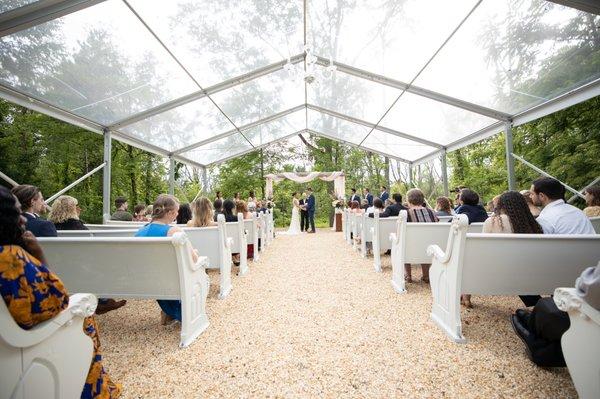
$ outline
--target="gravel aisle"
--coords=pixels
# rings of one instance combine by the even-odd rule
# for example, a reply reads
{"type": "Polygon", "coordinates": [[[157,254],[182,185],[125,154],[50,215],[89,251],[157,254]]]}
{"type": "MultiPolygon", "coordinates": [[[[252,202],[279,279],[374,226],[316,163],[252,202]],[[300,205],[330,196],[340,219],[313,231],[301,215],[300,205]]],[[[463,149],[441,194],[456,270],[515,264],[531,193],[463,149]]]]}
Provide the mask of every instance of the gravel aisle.
{"type": "Polygon", "coordinates": [[[384,257],[384,273],[373,272],[372,259],[363,259],[343,242],[342,235],[321,229],[314,235],[278,236],[257,263],[250,264],[250,273],[242,278],[234,276],[232,294],[225,300],[217,300],[217,274],[211,273],[212,286],[207,305],[211,326],[187,349],[178,349],[179,325],[164,327],[159,325],[159,307],[154,301],[131,301],[123,308],[98,317],[106,366],[113,378],[124,385],[124,398],[287,397],[427,397],[544,398],[577,397],[566,369],[540,369],[530,364],[508,321],[509,314],[520,305],[517,297],[473,297],[475,309],[463,312],[464,334],[470,342],[464,346],[452,343],[429,319],[431,303],[429,286],[421,283],[409,284],[407,295],[397,295],[390,286],[391,270],[388,257],[384,257]]]}

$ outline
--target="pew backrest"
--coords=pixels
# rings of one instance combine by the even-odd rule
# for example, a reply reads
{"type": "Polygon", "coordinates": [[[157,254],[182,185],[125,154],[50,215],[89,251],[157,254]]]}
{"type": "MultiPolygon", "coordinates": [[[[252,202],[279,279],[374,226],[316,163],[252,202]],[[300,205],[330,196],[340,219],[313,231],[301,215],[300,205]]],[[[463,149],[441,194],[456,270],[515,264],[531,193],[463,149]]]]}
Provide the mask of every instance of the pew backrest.
{"type": "Polygon", "coordinates": [[[600,216],[596,217],[591,217],[590,220],[591,223],[596,233],[596,234],[600,234],[600,216]]]}

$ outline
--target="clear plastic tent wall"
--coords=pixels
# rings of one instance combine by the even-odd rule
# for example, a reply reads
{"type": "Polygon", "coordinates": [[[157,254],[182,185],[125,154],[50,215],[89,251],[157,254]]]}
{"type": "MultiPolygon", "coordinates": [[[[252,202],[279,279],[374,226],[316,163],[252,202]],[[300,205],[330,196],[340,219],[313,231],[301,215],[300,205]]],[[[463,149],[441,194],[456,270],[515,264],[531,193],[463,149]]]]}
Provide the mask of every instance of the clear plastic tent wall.
{"type": "Polygon", "coordinates": [[[118,140],[201,167],[215,164],[301,133],[327,137],[407,163],[418,163],[501,131],[509,124],[520,124],[600,94],[600,16],[542,0],[338,0],[326,1],[250,0],[227,1],[159,0],[54,1],[4,0],[0,4],[0,96],[100,133],[107,130],[118,140]],[[52,13],[56,6],[80,5],[74,10],[52,13]]]}

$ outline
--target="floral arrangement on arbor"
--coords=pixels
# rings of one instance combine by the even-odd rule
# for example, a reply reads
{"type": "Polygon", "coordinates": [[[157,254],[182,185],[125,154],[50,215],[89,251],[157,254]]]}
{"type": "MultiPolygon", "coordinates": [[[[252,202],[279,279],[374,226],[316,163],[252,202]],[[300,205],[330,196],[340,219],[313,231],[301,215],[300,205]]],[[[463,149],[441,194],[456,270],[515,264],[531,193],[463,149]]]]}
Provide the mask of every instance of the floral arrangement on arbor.
{"type": "Polygon", "coordinates": [[[344,205],[344,204],[343,200],[338,200],[340,199],[332,201],[332,206],[337,209],[342,209],[344,205]]]}

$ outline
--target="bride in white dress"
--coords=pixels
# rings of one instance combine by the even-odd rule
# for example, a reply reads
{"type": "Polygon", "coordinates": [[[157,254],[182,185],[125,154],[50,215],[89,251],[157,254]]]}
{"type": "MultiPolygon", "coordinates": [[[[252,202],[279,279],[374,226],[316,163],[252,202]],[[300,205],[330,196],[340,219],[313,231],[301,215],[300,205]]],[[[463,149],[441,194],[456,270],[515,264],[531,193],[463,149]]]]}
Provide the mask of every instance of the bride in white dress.
{"type": "Polygon", "coordinates": [[[291,235],[296,235],[301,233],[300,220],[300,206],[298,198],[298,195],[295,191],[292,195],[292,202],[293,200],[292,209],[292,216],[289,228],[284,234],[291,235]]]}

